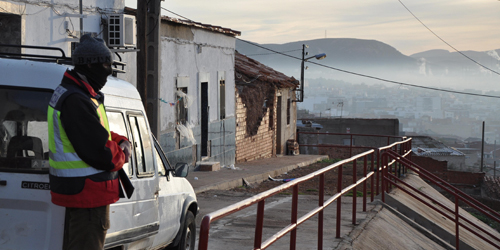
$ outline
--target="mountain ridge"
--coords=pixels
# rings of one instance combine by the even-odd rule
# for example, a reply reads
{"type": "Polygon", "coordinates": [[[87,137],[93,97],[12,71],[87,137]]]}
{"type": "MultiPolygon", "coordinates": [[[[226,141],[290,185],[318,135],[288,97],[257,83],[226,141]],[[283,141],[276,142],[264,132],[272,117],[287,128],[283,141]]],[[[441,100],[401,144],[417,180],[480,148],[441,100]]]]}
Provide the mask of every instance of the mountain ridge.
{"type": "MultiPolygon", "coordinates": [[[[238,40],[236,42],[236,49],[241,53],[281,72],[299,79],[300,75],[300,67],[302,44],[309,45],[308,51],[310,56],[321,53],[326,53],[327,57],[319,62],[312,58],[309,61],[346,71],[399,81],[406,82],[410,81],[423,86],[436,86],[460,88],[470,87],[472,83],[482,89],[487,90],[491,87],[499,90],[496,83],[499,79],[491,77],[496,73],[482,67],[462,55],[463,54],[477,62],[495,71],[500,73],[500,49],[488,51],[464,51],[460,53],[443,49],[436,49],[419,52],[409,55],[405,55],[391,45],[375,40],[351,38],[323,38],[291,42],[280,44],[258,44],[262,46],[295,57],[295,59],[272,52],[238,40]]],[[[374,80],[332,71],[331,69],[312,64],[306,63],[311,69],[304,73],[306,78],[316,78],[320,77],[350,81],[354,83],[374,82],[374,80]]]]}

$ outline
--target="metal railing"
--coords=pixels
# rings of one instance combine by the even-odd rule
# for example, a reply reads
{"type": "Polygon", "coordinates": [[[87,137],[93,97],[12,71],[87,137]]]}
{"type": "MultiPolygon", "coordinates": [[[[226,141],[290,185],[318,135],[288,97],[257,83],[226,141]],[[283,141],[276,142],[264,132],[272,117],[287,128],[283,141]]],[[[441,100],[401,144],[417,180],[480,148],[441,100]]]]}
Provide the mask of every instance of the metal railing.
{"type": "MultiPolygon", "coordinates": [[[[500,224],[500,214],[476,200],[450,184],[442,180],[428,171],[410,161],[394,151],[388,150],[382,154],[382,166],[389,166],[383,169],[383,175],[382,190],[388,191],[393,185],[417,200],[455,223],[455,248],[459,250],[460,242],[459,231],[460,227],[470,232],[500,250],[500,238],[494,235],[463,216],[459,212],[459,202],[463,202],[473,208],[500,224]],[[440,188],[452,196],[454,200],[454,210],[437,200],[432,198],[418,189],[408,184],[398,176],[394,174],[392,167],[395,162],[418,173],[420,177],[429,181],[440,188]],[[487,234],[490,238],[485,237],[487,234]]],[[[382,201],[385,202],[385,192],[382,192],[382,201]]]]}
{"type": "Polygon", "coordinates": [[[408,138],[405,136],[382,135],[366,134],[362,134],[340,133],[334,133],[312,132],[302,132],[297,130],[297,136],[296,140],[299,141],[299,138],[300,134],[309,134],[324,135],[347,136],[349,137],[350,141],[350,145],[328,144],[314,145],[316,144],[310,145],[312,144],[300,144],[300,147],[327,147],[346,148],[350,148],[349,155],[349,157],[352,157],[352,149],[355,148],[366,148],[379,149],[376,147],[358,146],[354,146],[353,143],[353,137],[370,137],[387,138],[387,144],[385,145],[390,145],[391,138],[392,139],[398,139],[402,141],[408,138]]]}
{"type": "Polygon", "coordinates": [[[385,169],[387,165],[380,166],[380,154],[390,150],[400,151],[402,156],[408,156],[411,151],[411,139],[407,139],[376,150],[372,149],[344,160],[335,163],[317,171],[284,184],[219,210],[215,211],[204,216],[201,223],[198,250],[208,250],[210,224],[217,220],[253,205],[257,203],[257,209],[256,224],[253,249],[265,249],[275,242],[290,232],[290,249],[296,250],[297,227],[318,213],[318,236],[317,249],[323,249],[323,210],[337,200],[336,238],[340,238],[341,219],[341,204],[342,196],[352,191],[353,206],[352,213],[352,224],[356,223],[357,197],[357,187],[362,185],[363,192],[363,211],[366,211],[367,187],[367,181],[371,179],[371,199],[373,202],[374,196],[374,184],[377,184],[377,193],[378,195],[379,177],[379,173],[385,169]],[[290,188],[293,189],[291,209],[291,221],[289,225],[279,231],[263,242],[264,212],[265,200],[290,188]],[[319,183],[318,206],[298,219],[298,203],[299,185],[315,177],[319,177],[319,183]],[[325,179],[325,173],[335,170],[337,169],[338,178],[337,193],[325,201],[324,193],[325,179]],[[353,175],[352,184],[342,189],[342,185],[343,165],[352,163],[353,175]],[[363,159],[363,176],[359,180],[357,176],[358,159],[363,159]],[[368,173],[368,156],[370,156],[370,165],[371,171],[368,173]],[[377,166],[375,169],[375,157],[377,157],[377,166]]]}

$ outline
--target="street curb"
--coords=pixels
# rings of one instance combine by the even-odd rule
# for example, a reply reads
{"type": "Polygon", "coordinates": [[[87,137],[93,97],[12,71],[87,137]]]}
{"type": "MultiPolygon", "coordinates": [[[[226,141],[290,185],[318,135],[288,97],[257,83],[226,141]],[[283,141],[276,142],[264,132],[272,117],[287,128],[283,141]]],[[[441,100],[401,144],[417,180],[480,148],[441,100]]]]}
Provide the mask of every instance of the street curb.
{"type": "Polygon", "coordinates": [[[273,177],[281,175],[289,171],[300,167],[304,167],[325,159],[328,159],[328,156],[318,156],[317,158],[299,163],[290,165],[277,169],[273,170],[260,174],[253,174],[244,176],[240,176],[234,179],[211,184],[199,187],[194,189],[195,193],[200,193],[205,192],[211,190],[226,190],[244,185],[243,180],[244,179],[249,183],[259,183],[263,181],[268,179],[268,175],[273,177]]]}

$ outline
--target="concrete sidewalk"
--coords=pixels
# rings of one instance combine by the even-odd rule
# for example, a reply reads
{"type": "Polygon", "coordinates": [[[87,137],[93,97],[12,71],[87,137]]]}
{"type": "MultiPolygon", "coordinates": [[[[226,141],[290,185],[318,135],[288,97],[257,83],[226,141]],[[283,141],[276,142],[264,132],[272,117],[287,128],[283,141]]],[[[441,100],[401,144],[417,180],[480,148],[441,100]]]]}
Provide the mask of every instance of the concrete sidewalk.
{"type": "Polygon", "coordinates": [[[243,178],[249,183],[254,183],[261,182],[267,179],[269,175],[273,177],[277,176],[296,168],[303,167],[324,159],[328,159],[328,156],[316,155],[306,155],[288,156],[284,156],[276,157],[235,164],[236,170],[224,168],[218,171],[208,172],[210,171],[200,171],[190,172],[188,176],[186,177],[193,187],[196,193],[199,193],[215,189],[220,190],[224,190],[241,186],[243,185],[243,178]]]}

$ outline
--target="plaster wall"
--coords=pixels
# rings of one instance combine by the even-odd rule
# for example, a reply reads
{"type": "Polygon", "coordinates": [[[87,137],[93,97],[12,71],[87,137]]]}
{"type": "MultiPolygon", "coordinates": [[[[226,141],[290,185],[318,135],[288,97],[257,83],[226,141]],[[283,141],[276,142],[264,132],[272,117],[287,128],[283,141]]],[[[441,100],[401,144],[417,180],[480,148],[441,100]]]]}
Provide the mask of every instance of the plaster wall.
{"type": "MultiPolygon", "coordinates": [[[[182,27],[175,25],[172,27],[164,22],[162,22],[161,33],[161,44],[162,48],[161,53],[161,58],[162,62],[161,69],[160,94],[161,98],[167,102],[174,103],[176,96],[175,91],[178,77],[183,77],[188,78],[188,97],[191,97],[192,102],[188,112],[189,122],[196,125],[200,123],[201,114],[200,107],[201,82],[208,82],[209,86],[209,121],[212,122],[219,119],[219,100],[220,96],[219,89],[219,79],[221,75],[225,78],[226,90],[226,118],[234,117],[235,113],[234,80],[234,56],[235,38],[228,36],[186,26],[182,27]],[[174,37],[178,34],[186,39],[174,37]]],[[[176,125],[176,110],[164,103],[161,108],[161,132],[166,132],[174,130],[176,125]]]]}
{"type": "MultiPolygon", "coordinates": [[[[79,10],[78,1],[70,0],[54,0],[49,2],[21,1],[0,1],[0,12],[21,15],[21,44],[26,45],[58,47],[62,49],[67,57],[71,57],[71,42],[79,40],[70,36],[73,35],[79,38],[80,24],[80,18],[76,17],[67,17],[66,14],[79,14],[79,10]]],[[[101,35],[98,36],[103,38],[102,31],[101,18],[105,18],[106,14],[115,13],[122,13],[125,5],[123,0],[87,0],[83,2],[83,14],[87,16],[83,20],[83,27],[85,32],[94,32],[101,35]]],[[[128,72],[124,74],[118,74],[118,77],[131,83],[136,86],[136,52],[119,53],[123,62],[129,66],[124,69],[128,72]]],[[[24,49],[24,53],[51,55],[62,55],[59,51],[44,51],[29,49],[24,49]]],[[[116,55],[114,60],[119,60],[116,55]]]]}
{"type": "Polygon", "coordinates": [[[161,39],[161,58],[160,101],[160,143],[173,163],[182,161],[196,164],[199,160],[220,162],[221,166],[235,163],[235,105],[234,58],[235,38],[218,33],[166,21],[162,21],[160,29],[161,39]],[[180,145],[176,147],[177,126],[176,109],[176,89],[181,86],[187,87],[188,105],[188,121],[192,130],[195,143],[180,135],[180,145]],[[208,135],[210,154],[207,158],[201,158],[201,112],[201,84],[204,82],[208,83],[208,110],[208,135]],[[220,120],[220,80],[225,80],[225,118],[220,120]]]}
{"type": "Polygon", "coordinates": [[[296,102],[292,101],[295,100],[295,92],[290,89],[278,89],[278,96],[282,96],[281,101],[282,101],[281,106],[282,111],[281,114],[281,142],[277,141],[275,142],[281,144],[281,147],[276,147],[281,149],[280,153],[277,150],[276,154],[287,154],[287,140],[295,140],[296,136],[296,119],[297,121],[296,102]],[[290,97],[290,122],[291,123],[287,124],[287,102],[290,97]]]}

